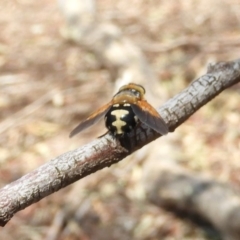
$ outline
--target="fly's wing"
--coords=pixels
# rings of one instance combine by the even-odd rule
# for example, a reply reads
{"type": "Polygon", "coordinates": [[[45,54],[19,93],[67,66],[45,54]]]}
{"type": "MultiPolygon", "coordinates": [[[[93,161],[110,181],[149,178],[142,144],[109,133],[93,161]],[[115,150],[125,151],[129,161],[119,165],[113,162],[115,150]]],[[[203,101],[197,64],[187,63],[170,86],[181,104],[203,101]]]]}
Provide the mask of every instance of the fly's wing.
{"type": "Polygon", "coordinates": [[[72,130],[69,136],[70,138],[77,134],[83,130],[89,127],[94,124],[98,121],[106,114],[109,109],[111,105],[111,102],[102,107],[92,114],[84,121],[80,123],[77,127],[72,130]]]}
{"type": "Polygon", "coordinates": [[[157,111],[149,104],[145,101],[144,100],[142,101],[138,101],[139,104],[131,104],[133,111],[139,119],[139,120],[147,125],[154,130],[162,135],[166,135],[169,132],[168,127],[157,111]]]}

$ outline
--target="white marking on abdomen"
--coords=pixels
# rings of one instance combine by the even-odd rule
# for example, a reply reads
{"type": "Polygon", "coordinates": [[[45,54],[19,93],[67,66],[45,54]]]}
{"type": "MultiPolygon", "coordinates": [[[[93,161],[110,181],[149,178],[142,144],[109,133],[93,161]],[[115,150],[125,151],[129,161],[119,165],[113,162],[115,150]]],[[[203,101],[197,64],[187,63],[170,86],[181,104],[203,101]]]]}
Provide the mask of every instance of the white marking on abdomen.
{"type": "Polygon", "coordinates": [[[111,124],[116,127],[117,131],[117,134],[119,134],[123,133],[122,128],[122,127],[126,125],[126,122],[122,120],[121,121],[121,117],[123,117],[123,116],[128,114],[129,112],[127,110],[119,109],[117,110],[115,110],[111,112],[111,116],[112,115],[116,117],[116,120],[111,124]]]}

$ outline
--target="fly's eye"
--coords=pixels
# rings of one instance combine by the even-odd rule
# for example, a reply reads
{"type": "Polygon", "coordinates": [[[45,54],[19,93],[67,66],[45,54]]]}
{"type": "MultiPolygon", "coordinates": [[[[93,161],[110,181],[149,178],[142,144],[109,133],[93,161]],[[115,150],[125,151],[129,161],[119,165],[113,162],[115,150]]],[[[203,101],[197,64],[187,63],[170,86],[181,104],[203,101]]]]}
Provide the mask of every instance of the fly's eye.
{"type": "Polygon", "coordinates": [[[131,89],[131,91],[135,96],[139,97],[140,95],[140,94],[137,90],[133,89],[131,89]]]}

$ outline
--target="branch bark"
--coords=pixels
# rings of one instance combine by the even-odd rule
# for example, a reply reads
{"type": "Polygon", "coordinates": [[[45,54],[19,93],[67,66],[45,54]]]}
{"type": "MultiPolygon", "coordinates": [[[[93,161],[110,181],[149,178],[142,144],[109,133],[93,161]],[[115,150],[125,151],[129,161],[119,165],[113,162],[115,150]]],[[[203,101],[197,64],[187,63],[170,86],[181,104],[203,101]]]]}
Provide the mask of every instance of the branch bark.
{"type": "MultiPolygon", "coordinates": [[[[0,225],[3,226],[12,218],[15,213],[38,201],[56,191],[80,179],[105,167],[109,167],[113,164],[118,162],[128,155],[161,136],[142,124],[126,138],[124,142],[120,142],[109,134],[97,139],[90,143],[75,150],[63,154],[53,159],[44,165],[24,176],[18,180],[6,186],[0,190],[0,225]]],[[[164,104],[159,110],[161,115],[167,124],[171,132],[172,132],[201,107],[224,90],[240,81],[240,58],[239,60],[228,62],[222,62],[209,66],[206,74],[191,83],[187,88],[164,104]]]]}

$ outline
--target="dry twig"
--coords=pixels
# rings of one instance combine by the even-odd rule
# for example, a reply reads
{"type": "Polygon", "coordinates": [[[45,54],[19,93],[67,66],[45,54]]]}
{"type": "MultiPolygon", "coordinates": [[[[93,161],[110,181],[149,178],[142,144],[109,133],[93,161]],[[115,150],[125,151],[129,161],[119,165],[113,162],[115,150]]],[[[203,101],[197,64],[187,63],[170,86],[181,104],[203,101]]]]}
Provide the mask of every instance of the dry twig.
{"type": "MultiPolygon", "coordinates": [[[[56,191],[98,170],[116,163],[138,149],[159,137],[157,133],[141,124],[134,132],[129,135],[128,141],[128,145],[123,147],[120,142],[109,134],[75,150],[63,154],[53,159],[47,163],[16,181],[6,186],[0,190],[0,225],[4,226],[16,212],[23,209],[56,191]]],[[[159,110],[163,118],[168,125],[171,132],[172,132],[202,106],[212,99],[224,90],[240,81],[240,59],[230,62],[222,62],[209,66],[207,73],[191,83],[187,88],[165,103],[159,110]]]]}

